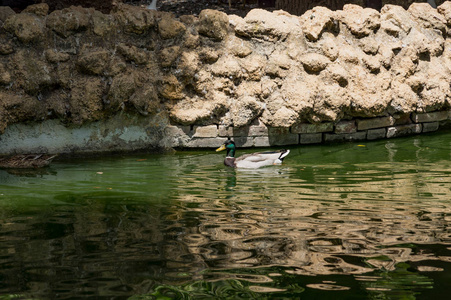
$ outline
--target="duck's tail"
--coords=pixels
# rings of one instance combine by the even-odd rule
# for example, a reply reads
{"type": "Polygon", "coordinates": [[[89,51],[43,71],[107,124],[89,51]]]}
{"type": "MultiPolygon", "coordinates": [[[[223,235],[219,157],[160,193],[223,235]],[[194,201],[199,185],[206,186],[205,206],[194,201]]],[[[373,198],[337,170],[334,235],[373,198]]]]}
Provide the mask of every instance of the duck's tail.
{"type": "Polygon", "coordinates": [[[290,153],[290,150],[286,149],[280,150],[281,154],[280,155],[276,161],[275,163],[278,164],[282,163],[283,159],[290,153]]]}

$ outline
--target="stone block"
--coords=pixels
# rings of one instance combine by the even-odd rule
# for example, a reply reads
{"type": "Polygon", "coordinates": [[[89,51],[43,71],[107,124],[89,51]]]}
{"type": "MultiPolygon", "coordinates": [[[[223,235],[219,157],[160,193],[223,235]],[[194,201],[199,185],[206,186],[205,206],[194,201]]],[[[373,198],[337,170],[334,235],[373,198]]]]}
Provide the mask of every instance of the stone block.
{"type": "Polygon", "coordinates": [[[280,145],[278,146],[287,145],[294,145],[299,144],[299,135],[297,134],[292,134],[290,133],[288,134],[276,136],[269,136],[269,140],[271,145],[280,145]]]}
{"type": "Polygon", "coordinates": [[[164,143],[166,147],[181,147],[186,146],[190,139],[190,126],[175,126],[169,125],[164,129],[164,133],[166,137],[165,142],[166,143],[164,143]]]}
{"type": "Polygon", "coordinates": [[[242,127],[232,127],[232,136],[237,137],[245,137],[249,136],[249,126],[244,126],[242,127]]]}
{"type": "Polygon", "coordinates": [[[219,137],[214,137],[216,138],[194,138],[187,142],[185,146],[191,148],[217,148],[221,146],[224,142],[224,139],[219,137]]]}
{"type": "Polygon", "coordinates": [[[291,127],[291,131],[292,133],[305,134],[309,134],[327,132],[332,132],[334,128],[333,127],[333,123],[331,122],[327,122],[325,123],[319,123],[315,124],[305,123],[300,123],[296,124],[291,127]]]}
{"type": "Polygon", "coordinates": [[[322,141],[322,133],[306,133],[304,134],[300,134],[300,144],[312,144],[321,143],[322,141]]]}
{"type": "Polygon", "coordinates": [[[387,128],[387,138],[392,138],[397,137],[404,136],[421,133],[422,129],[422,124],[405,124],[407,125],[402,125],[390,127],[387,128]]]}
{"type": "Polygon", "coordinates": [[[354,120],[349,120],[351,121],[342,121],[338,122],[335,126],[335,131],[333,131],[337,134],[342,134],[353,133],[357,131],[357,129],[356,124],[354,120]]]}
{"type": "Polygon", "coordinates": [[[299,136],[298,134],[294,134],[289,132],[289,128],[281,127],[276,127],[274,128],[268,128],[268,131],[269,141],[271,145],[294,145],[299,143],[299,136]]]}
{"type": "Polygon", "coordinates": [[[439,122],[433,122],[429,123],[423,123],[423,128],[422,132],[430,132],[437,131],[439,127],[439,122]]]}
{"type": "Polygon", "coordinates": [[[255,137],[260,136],[268,136],[268,129],[266,126],[258,125],[252,125],[249,127],[249,131],[248,135],[251,136],[255,137]]]}
{"type": "Polygon", "coordinates": [[[438,112],[420,113],[413,113],[412,115],[412,119],[415,123],[419,123],[441,121],[445,120],[449,118],[449,112],[447,111],[436,111],[438,112]]]}
{"type": "Polygon", "coordinates": [[[356,120],[358,130],[366,130],[370,129],[386,127],[391,126],[395,123],[393,117],[388,116],[386,117],[375,118],[367,119],[360,119],[356,120]]]}
{"type": "Polygon", "coordinates": [[[367,131],[367,139],[370,140],[382,139],[386,137],[386,128],[380,128],[376,129],[371,129],[367,131]]]}
{"type": "Polygon", "coordinates": [[[325,133],[324,136],[324,141],[327,142],[335,142],[352,141],[365,140],[366,138],[367,132],[365,131],[360,131],[358,132],[351,133],[335,134],[325,133]]]}
{"type": "Polygon", "coordinates": [[[233,135],[233,127],[231,127],[223,125],[219,125],[218,130],[218,136],[223,137],[232,137],[233,135]]]}
{"type": "Polygon", "coordinates": [[[217,137],[218,135],[218,129],[216,125],[208,125],[206,126],[195,126],[194,128],[194,132],[193,137],[196,138],[210,138],[217,137]]]}
{"type": "Polygon", "coordinates": [[[253,126],[233,127],[229,127],[222,125],[220,125],[218,129],[218,135],[222,137],[240,137],[253,136],[251,133],[251,127],[253,127],[253,126]]]}
{"type": "Polygon", "coordinates": [[[393,115],[394,121],[393,125],[395,126],[402,125],[411,124],[412,122],[411,117],[410,119],[410,114],[400,114],[402,115],[397,114],[395,115],[393,115]]]}
{"type": "Polygon", "coordinates": [[[254,138],[252,137],[237,137],[233,139],[237,147],[241,148],[246,147],[253,147],[254,145],[254,138]]]}
{"type": "Polygon", "coordinates": [[[268,136],[264,136],[260,137],[255,137],[254,140],[254,146],[257,147],[267,147],[271,146],[268,136]]]}
{"type": "Polygon", "coordinates": [[[182,126],[168,125],[165,129],[165,135],[177,136],[178,135],[189,135],[190,133],[190,126],[182,126]]]}
{"type": "Polygon", "coordinates": [[[284,135],[290,133],[290,128],[286,127],[269,127],[268,130],[268,134],[269,136],[284,135]]]}

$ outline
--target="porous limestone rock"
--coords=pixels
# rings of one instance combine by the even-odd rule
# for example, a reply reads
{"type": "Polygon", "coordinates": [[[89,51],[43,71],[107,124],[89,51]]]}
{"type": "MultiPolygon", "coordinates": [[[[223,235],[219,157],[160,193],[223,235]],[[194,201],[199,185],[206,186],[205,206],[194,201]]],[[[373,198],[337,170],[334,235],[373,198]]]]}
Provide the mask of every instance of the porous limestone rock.
{"type": "Polygon", "coordinates": [[[198,29],[199,33],[219,41],[223,40],[227,36],[229,23],[228,17],[225,13],[209,9],[204,9],[199,15],[199,20],[198,29]]]}
{"type": "Polygon", "coordinates": [[[55,11],[49,14],[46,20],[46,26],[55,32],[62,37],[66,38],[78,32],[84,31],[88,29],[90,25],[91,13],[93,10],[80,7],[73,6],[66,9],[55,11]]]}
{"type": "MultiPolygon", "coordinates": [[[[295,124],[339,123],[343,120],[394,117],[394,126],[409,125],[411,113],[427,113],[448,109],[451,105],[451,44],[449,33],[451,22],[451,2],[445,2],[436,10],[422,3],[412,4],[409,9],[387,4],[379,11],[349,4],[337,12],[319,6],[298,17],[282,11],[251,10],[244,18],[206,9],[199,15],[176,18],[172,14],[119,3],[111,14],[80,7],[72,7],[47,14],[45,5],[33,6],[19,14],[8,11],[0,15],[0,118],[0,132],[13,123],[58,118],[66,124],[87,124],[91,120],[100,121],[125,112],[145,118],[153,118],[157,115],[174,125],[187,126],[231,127],[236,129],[254,124],[286,129],[295,124]]],[[[271,144],[268,136],[260,140],[244,141],[253,145],[271,144]]],[[[319,139],[317,135],[300,140],[306,142],[319,139]]],[[[386,136],[380,129],[370,136],[386,136]]],[[[297,138],[288,132],[285,141],[297,138]]],[[[341,139],[355,138],[354,133],[342,133],[349,135],[341,139]]]]}
{"type": "Polygon", "coordinates": [[[300,17],[300,21],[302,29],[307,38],[315,43],[319,39],[324,30],[337,30],[338,21],[336,21],[336,13],[332,11],[325,7],[317,6],[308,11],[300,17]]]}
{"type": "Polygon", "coordinates": [[[24,13],[12,15],[6,19],[4,26],[6,30],[14,34],[21,42],[26,43],[35,43],[41,41],[44,37],[44,24],[41,18],[37,16],[24,13]]]}
{"type": "Polygon", "coordinates": [[[380,16],[379,12],[373,9],[369,8],[363,8],[360,6],[352,4],[345,4],[342,12],[338,14],[340,19],[349,29],[356,37],[360,37],[367,36],[376,31],[380,26],[380,16]]]}

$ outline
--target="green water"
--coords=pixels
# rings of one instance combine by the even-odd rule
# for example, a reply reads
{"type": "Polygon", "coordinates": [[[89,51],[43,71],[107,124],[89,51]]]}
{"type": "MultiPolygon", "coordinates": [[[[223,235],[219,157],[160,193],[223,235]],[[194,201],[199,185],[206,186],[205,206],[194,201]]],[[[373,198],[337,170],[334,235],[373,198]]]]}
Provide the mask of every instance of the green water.
{"type": "Polygon", "coordinates": [[[57,160],[49,168],[35,172],[0,171],[0,299],[20,298],[59,299],[90,297],[104,299],[320,299],[328,297],[340,299],[440,299],[448,295],[451,276],[451,133],[437,134],[376,142],[294,147],[282,166],[274,166],[257,170],[232,170],[222,166],[223,154],[212,151],[180,152],[162,155],[152,154],[77,160],[57,160]]]}

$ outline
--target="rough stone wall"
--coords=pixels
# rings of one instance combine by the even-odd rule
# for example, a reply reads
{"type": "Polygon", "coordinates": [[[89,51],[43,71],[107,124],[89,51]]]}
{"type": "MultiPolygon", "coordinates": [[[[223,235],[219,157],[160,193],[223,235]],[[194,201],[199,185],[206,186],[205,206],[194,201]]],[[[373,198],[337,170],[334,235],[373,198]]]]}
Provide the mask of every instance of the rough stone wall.
{"type": "MultiPolygon", "coordinates": [[[[302,0],[276,0],[276,8],[282,10],[289,12],[290,14],[299,15],[299,16],[303,14],[308,10],[312,9],[317,6],[321,6],[326,7],[332,10],[341,10],[345,4],[354,4],[358,5],[362,7],[369,7],[374,8],[380,10],[381,7],[385,5],[397,5],[407,9],[414,3],[424,3],[428,0],[380,0],[382,1],[374,0],[308,0],[310,1],[302,0]]],[[[436,5],[441,5],[446,1],[444,0],[435,0],[436,5]]]]}
{"type": "MultiPolygon", "coordinates": [[[[446,111],[450,108],[451,43],[448,35],[451,24],[451,2],[446,2],[436,10],[425,3],[412,4],[407,11],[400,6],[386,5],[381,12],[354,5],[345,5],[343,10],[333,11],[319,6],[299,17],[281,11],[271,12],[259,9],[253,10],[244,18],[206,9],[198,17],[186,16],[176,19],[169,13],[152,11],[128,5],[119,5],[112,14],[104,14],[93,9],[74,7],[49,13],[46,3],[29,7],[20,14],[8,13],[0,28],[0,135],[13,124],[56,120],[68,128],[78,128],[106,120],[121,113],[132,114],[145,118],[162,120],[145,132],[167,138],[168,134],[161,124],[170,124],[183,131],[189,131],[190,141],[197,126],[238,130],[254,125],[299,135],[292,130],[301,124],[334,123],[334,135],[338,124],[348,120],[379,118],[405,119],[417,114],[446,111]]],[[[176,143],[162,137],[158,146],[218,146],[204,140],[203,144],[185,142],[184,135],[180,134],[176,143]]]]}

